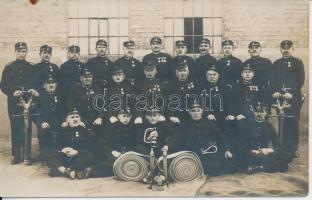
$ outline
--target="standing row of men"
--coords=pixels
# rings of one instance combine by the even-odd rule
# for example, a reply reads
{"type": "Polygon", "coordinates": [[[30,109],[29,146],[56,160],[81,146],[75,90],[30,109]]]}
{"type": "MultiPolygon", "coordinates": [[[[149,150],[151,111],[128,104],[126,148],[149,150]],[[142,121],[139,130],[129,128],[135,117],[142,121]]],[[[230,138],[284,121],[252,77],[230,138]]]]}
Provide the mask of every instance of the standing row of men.
{"type": "MultiPolygon", "coordinates": [[[[252,57],[243,63],[237,58],[233,56],[234,45],[231,40],[227,40],[222,43],[224,58],[217,60],[209,54],[211,45],[209,39],[203,39],[199,47],[201,54],[196,61],[186,55],[188,45],[183,41],[176,41],[176,50],[177,56],[173,58],[168,54],[161,52],[162,41],[158,36],[151,39],[152,52],[144,57],[142,63],[133,57],[135,45],[133,41],[128,41],[124,43],[125,56],[117,60],[114,64],[106,57],[107,43],[103,39],[96,42],[97,56],[88,60],[86,64],[79,61],[80,47],[71,45],[68,50],[69,60],[59,67],[49,62],[52,55],[52,48],[44,44],[40,49],[41,62],[33,66],[25,60],[27,49],[26,43],[17,43],[15,47],[17,60],[7,65],[3,72],[1,83],[1,89],[8,97],[8,106],[10,118],[12,135],[12,152],[14,157],[12,164],[20,163],[23,134],[23,120],[11,117],[17,113],[21,113],[21,108],[17,106],[19,97],[24,96],[25,91],[33,96],[38,96],[40,118],[35,119],[39,130],[39,143],[42,155],[46,155],[45,150],[49,151],[53,140],[52,130],[59,133],[61,128],[69,128],[76,138],[81,137],[70,129],[81,125],[94,132],[93,140],[110,143],[108,135],[98,138],[103,131],[114,129],[116,123],[121,125],[130,120],[124,117],[131,113],[133,123],[137,125],[149,121],[167,121],[174,124],[180,130],[195,131],[199,128],[191,121],[204,119],[210,122],[201,122],[203,127],[213,122],[220,131],[211,131],[213,127],[208,130],[212,132],[221,132],[217,137],[224,134],[232,147],[236,145],[238,136],[236,136],[238,121],[254,119],[257,113],[263,113],[269,114],[272,101],[280,100],[289,102],[291,106],[286,113],[295,117],[286,119],[284,125],[284,150],[298,157],[299,129],[299,117],[302,100],[301,89],[304,82],[304,67],[300,60],[292,56],[293,48],[293,43],[288,40],[283,41],[280,46],[283,57],[272,64],[270,60],[260,57],[261,47],[260,42],[250,42],[249,47],[249,52],[252,57]],[[178,94],[183,97],[187,94],[199,94],[204,90],[213,97],[220,95],[224,98],[221,104],[219,98],[210,102],[213,109],[203,110],[197,105],[200,100],[196,99],[188,113],[184,108],[180,111],[165,110],[162,113],[158,111],[138,112],[130,102],[130,108],[126,107],[118,111],[111,110],[107,112],[97,111],[94,106],[94,98],[106,88],[110,96],[129,94],[148,94],[153,92],[167,94],[178,94]],[[264,113],[263,105],[268,108],[264,113]],[[73,115],[78,113],[75,109],[79,110],[79,116],[73,115]],[[64,114],[69,110],[69,115],[64,114]],[[188,123],[190,128],[185,128],[188,123]],[[74,120],[75,117],[82,120],[74,120]],[[225,108],[220,110],[220,106],[225,108]]],[[[186,132],[181,141],[176,133],[173,138],[181,142],[175,148],[181,148],[189,139],[186,132]]],[[[92,158],[91,154],[82,155],[89,161],[88,165],[81,165],[89,173],[92,158]]],[[[61,152],[70,157],[77,152],[62,147],[61,152]]],[[[199,135],[194,135],[193,144],[187,144],[195,147],[203,141],[198,140],[199,135]]],[[[102,166],[107,164],[104,158],[103,162],[99,162],[94,166],[102,166]]],[[[66,167],[58,171],[70,174],[66,167]]],[[[226,151],[225,157],[232,157],[230,151],[226,151]]],[[[161,128],[167,135],[170,128],[161,128]]],[[[95,156],[100,150],[91,150],[96,152],[92,156],[103,157],[103,155],[95,156]]],[[[265,148],[266,144],[258,145],[259,149],[265,148]]],[[[114,151],[114,156],[125,151],[114,151]]],[[[62,139],[61,142],[70,141],[70,139],[62,139]]],[[[205,128],[201,128],[201,132],[205,132],[205,128]]],[[[169,138],[163,137],[164,142],[169,138]]]]}

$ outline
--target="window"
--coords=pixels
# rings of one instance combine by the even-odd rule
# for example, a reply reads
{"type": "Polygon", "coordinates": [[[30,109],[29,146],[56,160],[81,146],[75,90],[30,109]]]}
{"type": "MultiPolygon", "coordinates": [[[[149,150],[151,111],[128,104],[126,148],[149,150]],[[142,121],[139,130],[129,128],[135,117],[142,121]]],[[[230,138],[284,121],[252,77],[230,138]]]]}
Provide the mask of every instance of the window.
{"type": "Polygon", "coordinates": [[[69,0],[68,27],[69,30],[68,35],[68,45],[75,44],[80,46],[82,55],[91,55],[96,54],[95,48],[95,44],[98,39],[105,39],[108,43],[108,54],[115,55],[122,54],[122,43],[128,39],[128,0],[69,0]]]}
{"type": "Polygon", "coordinates": [[[185,40],[188,45],[188,53],[193,54],[199,53],[198,48],[199,43],[203,37],[211,40],[212,46],[212,53],[220,53],[221,49],[222,31],[222,19],[223,11],[222,5],[223,1],[219,0],[164,0],[164,18],[165,40],[164,45],[166,50],[170,53],[175,54],[174,49],[175,41],[180,40],[185,40]]]}

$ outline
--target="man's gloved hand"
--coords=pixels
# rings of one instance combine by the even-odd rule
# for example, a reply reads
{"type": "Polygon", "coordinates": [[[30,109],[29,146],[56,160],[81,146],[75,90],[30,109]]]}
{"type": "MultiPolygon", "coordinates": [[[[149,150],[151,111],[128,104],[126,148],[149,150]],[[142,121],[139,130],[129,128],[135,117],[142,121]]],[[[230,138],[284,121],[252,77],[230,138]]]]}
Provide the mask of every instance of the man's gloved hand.
{"type": "Polygon", "coordinates": [[[85,126],[84,122],[81,121],[79,124],[79,126],[81,126],[85,128],[85,126]]]}
{"type": "Polygon", "coordinates": [[[231,115],[227,115],[229,116],[226,116],[226,120],[228,121],[232,121],[235,120],[235,116],[231,115]]]}
{"type": "Polygon", "coordinates": [[[216,122],[216,119],[214,115],[213,114],[209,114],[207,117],[208,120],[215,120],[216,122]]]}
{"type": "Polygon", "coordinates": [[[103,122],[102,117],[101,119],[100,117],[96,119],[93,123],[93,125],[98,125],[98,126],[102,125],[102,120],[103,122]]]}
{"type": "Polygon", "coordinates": [[[113,116],[109,118],[110,123],[112,124],[118,121],[118,119],[114,116],[113,116]]]}
{"type": "Polygon", "coordinates": [[[72,149],[66,153],[66,156],[69,157],[73,157],[77,155],[78,155],[78,151],[74,149],[72,149]]]}
{"type": "Polygon", "coordinates": [[[172,121],[174,123],[180,123],[180,119],[177,117],[170,117],[170,121],[172,121]]]}
{"type": "Polygon", "coordinates": [[[263,154],[266,155],[273,153],[275,151],[271,148],[263,148],[261,149],[260,149],[263,154]]]}
{"type": "Polygon", "coordinates": [[[252,150],[251,152],[255,154],[261,154],[263,152],[260,150],[252,150]]]}
{"type": "Polygon", "coordinates": [[[272,97],[276,99],[281,97],[281,93],[280,92],[276,92],[272,94],[272,97]]]}
{"type": "Polygon", "coordinates": [[[148,137],[147,140],[150,140],[155,137],[158,137],[158,132],[156,131],[152,131],[148,137]]]}
{"type": "Polygon", "coordinates": [[[237,116],[236,117],[237,120],[241,120],[246,119],[244,115],[240,114],[237,116]]]}
{"type": "Polygon", "coordinates": [[[138,117],[134,120],[134,124],[142,124],[143,122],[142,117],[138,117]]]}
{"type": "Polygon", "coordinates": [[[44,129],[50,128],[50,126],[48,122],[44,122],[41,124],[41,128],[44,129]]]}
{"type": "Polygon", "coordinates": [[[159,121],[163,121],[161,122],[166,121],[166,119],[162,114],[159,118],[159,121]]]}
{"type": "Polygon", "coordinates": [[[69,151],[74,150],[70,147],[66,147],[62,149],[61,152],[65,154],[67,154],[69,151]]]}
{"type": "Polygon", "coordinates": [[[19,97],[23,95],[23,94],[20,90],[16,90],[15,92],[14,90],[13,96],[15,97],[19,97]]]}
{"type": "Polygon", "coordinates": [[[293,95],[290,93],[287,92],[283,94],[283,98],[287,100],[288,100],[292,99],[293,95]]]}
{"type": "Polygon", "coordinates": [[[111,152],[114,157],[118,158],[121,154],[120,152],[114,150],[111,152]]]}
{"type": "Polygon", "coordinates": [[[61,125],[62,128],[66,128],[68,125],[68,123],[67,122],[63,122],[61,125]]]}
{"type": "Polygon", "coordinates": [[[29,89],[28,92],[33,96],[38,97],[39,95],[39,93],[34,89],[29,89]]]}
{"type": "Polygon", "coordinates": [[[230,151],[226,151],[225,154],[225,158],[232,158],[233,156],[231,152],[230,151]]]}

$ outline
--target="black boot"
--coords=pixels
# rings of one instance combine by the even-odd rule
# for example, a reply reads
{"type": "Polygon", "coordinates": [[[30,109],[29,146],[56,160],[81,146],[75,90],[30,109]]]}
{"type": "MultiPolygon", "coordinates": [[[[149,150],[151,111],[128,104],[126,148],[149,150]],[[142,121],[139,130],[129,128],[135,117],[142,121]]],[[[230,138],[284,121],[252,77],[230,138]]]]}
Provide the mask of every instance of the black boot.
{"type": "Polygon", "coordinates": [[[299,158],[300,156],[299,152],[298,151],[294,151],[296,152],[293,152],[293,157],[295,158],[299,158]]]}
{"type": "Polygon", "coordinates": [[[261,165],[257,165],[259,166],[248,166],[248,171],[247,172],[248,174],[252,174],[258,172],[263,171],[263,166],[261,165]]]}
{"type": "Polygon", "coordinates": [[[22,162],[22,159],[20,157],[16,156],[11,160],[11,165],[14,165],[22,162]]]}

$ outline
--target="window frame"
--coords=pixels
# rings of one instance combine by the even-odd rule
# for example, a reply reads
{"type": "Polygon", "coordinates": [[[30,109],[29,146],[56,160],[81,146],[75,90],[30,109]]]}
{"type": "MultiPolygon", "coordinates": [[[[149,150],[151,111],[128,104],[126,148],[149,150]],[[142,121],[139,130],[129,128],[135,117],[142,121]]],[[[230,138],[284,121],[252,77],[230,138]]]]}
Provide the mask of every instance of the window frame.
{"type": "Polygon", "coordinates": [[[71,20],[76,20],[76,31],[76,35],[74,34],[70,35],[70,31],[68,31],[67,44],[69,45],[74,44],[81,45],[80,38],[87,38],[87,48],[86,53],[82,56],[92,56],[96,55],[96,51],[91,48],[94,47],[95,49],[95,43],[91,44],[92,39],[98,40],[99,39],[103,39],[107,41],[108,45],[107,50],[107,54],[114,56],[118,56],[122,54],[122,45],[123,41],[121,41],[124,37],[124,40],[128,40],[129,34],[129,17],[127,11],[127,16],[120,15],[120,9],[121,11],[120,4],[126,2],[127,2],[126,6],[128,7],[128,0],[117,0],[117,16],[110,16],[109,8],[111,3],[116,0],[106,0],[106,4],[108,5],[108,9],[107,9],[105,14],[100,14],[100,9],[97,10],[97,17],[91,16],[90,13],[90,3],[96,2],[97,6],[101,0],[89,1],[84,1],[88,3],[88,17],[79,17],[79,4],[85,0],[68,0],[75,3],[77,8],[76,17],[69,16],[67,17],[68,21],[68,30],[69,28],[69,24],[71,20]],[[80,35],[79,31],[80,21],[78,20],[87,20],[87,24],[88,28],[87,35],[80,35]],[[97,36],[91,35],[90,29],[91,21],[96,19],[97,23],[97,36]],[[112,20],[117,20],[117,34],[110,35],[110,24],[112,20]],[[127,34],[120,34],[120,28],[121,20],[126,20],[127,28],[127,34]],[[117,47],[116,53],[111,53],[112,49],[110,47],[112,40],[117,38],[117,47]],[[100,21],[106,21],[105,27],[107,35],[101,35],[100,25],[100,21]],[[78,41],[74,43],[70,43],[70,40],[75,40],[78,41]],[[99,17],[104,15],[107,17],[99,17]]]}
{"type": "MultiPolygon", "coordinates": [[[[223,29],[223,0],[208,0],[210,5],[212,5],[210,9],[211,16],[205,15],[202,11],[201,16],[197,15],[194,15],[195,9],[196,8],[195,3],[200,2],[205,3],[203,2],[207,0],[164,0],[163,3],[163,8],[166,9],[166,4],[168,1],[172,4],[173,8],[171,8],[171,16],[164,14],[164,40],[171,39],[172,48],[164,48],[170,53],[172,53],[172,55],[176,55],[175,48],[175,41],[183,39],[187,36],[193,36],[193,45],[196,36],[201,36],[204,38],[208,38],[211,42],[211,54],[217,54],[221,53],[221,44],[224,32],[223,29]],[[194,18],[202,18],[203,35],[185,35],[185,30],[182,35],[175,34],[175,28],[176,24],[175,23],[179,20],[183,20],[182,24],[184,29],[184,20],[187,18],[193,18],[193,34],[194,32],[194,18]],[[192,7],[192,16],[186,16],[185,14],[184,5],[185,2],[189,3],[189,5],[191,1],[192,7]],[[178,3],[184,4],[179,7],[182,8],[182,16],[175,16],[176,11],[175,6],[178,3]],[[166,34],[166,25],[172,24],[171,30],[172,30],[170,35],[166,34]],[[221,9],[219,13],[215,13],[214,6],[217,2],[221,9]],[[207,29],[204,24],[207,24],[210,23],[210,34],[204,32],[207,29]],[[216,25],[218,25],[220,25],[220,30],[214,30],[216,25]],[[220,34],[215,34],[216,31],[220,31],[220,34]],[[220,19],[220,22],[216,21],[220,19]],[[218,45],[215,43],[220,43],[218,45]]],[[[195,49],[199,47],[193,46],[193,50],[192,53],[187,53],[187,55],[194,56],[199,55],[199,53],[195,53],[195,49]]],[[[206,8],[201,8],[204,9],[206,8]]],[[[164,12],[165,14],[165,9],[164,12]]]]}

